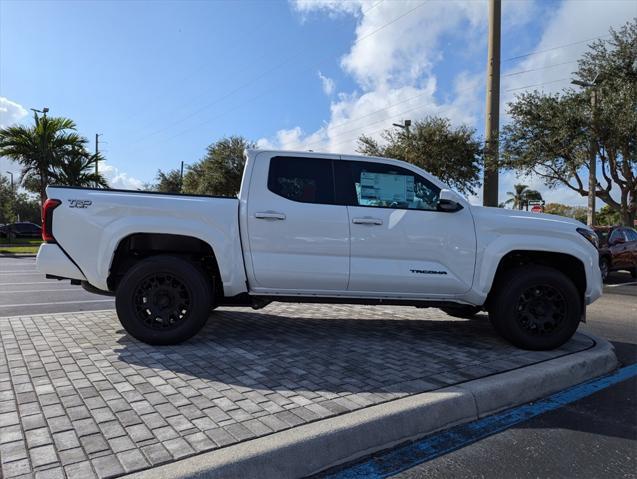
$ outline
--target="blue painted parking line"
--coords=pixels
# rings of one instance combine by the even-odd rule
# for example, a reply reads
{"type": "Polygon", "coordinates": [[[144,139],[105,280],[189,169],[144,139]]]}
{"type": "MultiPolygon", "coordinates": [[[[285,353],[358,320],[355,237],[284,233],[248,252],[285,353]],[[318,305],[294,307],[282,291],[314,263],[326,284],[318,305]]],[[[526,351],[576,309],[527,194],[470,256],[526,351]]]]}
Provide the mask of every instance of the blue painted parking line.
{"type": "Polygon", "coordinates": [[[385,478],[447,453],[451,452],[537,416],[572,403],[637,375],[637,363],[620,369],[612,374],[580,384],[533,403],[524,405],[469,423],[457,426],[379,455],[360,463],[320,476],[326,479],[368,479],[385,478]]]}

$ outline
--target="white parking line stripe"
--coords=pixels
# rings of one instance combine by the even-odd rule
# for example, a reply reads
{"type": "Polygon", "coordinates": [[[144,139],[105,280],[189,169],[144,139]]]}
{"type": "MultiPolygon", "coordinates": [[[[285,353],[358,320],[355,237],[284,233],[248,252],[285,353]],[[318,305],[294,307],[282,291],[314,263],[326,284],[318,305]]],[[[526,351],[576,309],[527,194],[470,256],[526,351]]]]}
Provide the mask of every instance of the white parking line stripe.
{"type": "Polygon", "coordinates": [[[616,287],[625,286],[637,285],[637,282],[628,282],[630,283],[625,283],[609,285],[606,285],[607,287],[612,288],[616,287]]]}
{"type": "Polygon", "coordinates": [[[80,287],[75,287],[77,288],[69,289],[55,289],[35,290],[31,290],[9,291],[0,291],[0,294],[4,294],[25,293],[38,293],[49,292],[68,291],[72,291],[87,292],[80,287]]]}
{"type": "Polygon", "coordinates": [[[15,307],[40,306],[45,306],[65,304],[93,303],[96,302],[110,302],[116,300],[113,298],[111,299],[90,300],[74,301],[51,302],[43,303],[36,303],[18,304],[0,305],[0,309],[4,308],[15,307]]]}
{"type": "Polygon", "coordinates": [[[31,272],[0,272],[0,275],[8,275],[12,276],[29,275],[42,275],[44,274],[36,270],[35,270],[31,272]]]}
{"type": "Polygon", "coordinates": [[[22,285],[41,284],[53,284],[51,279],[47,281],[35,282],[28,282],[8,283],[0,283],[0,287],[2,285],[22,285]]]}

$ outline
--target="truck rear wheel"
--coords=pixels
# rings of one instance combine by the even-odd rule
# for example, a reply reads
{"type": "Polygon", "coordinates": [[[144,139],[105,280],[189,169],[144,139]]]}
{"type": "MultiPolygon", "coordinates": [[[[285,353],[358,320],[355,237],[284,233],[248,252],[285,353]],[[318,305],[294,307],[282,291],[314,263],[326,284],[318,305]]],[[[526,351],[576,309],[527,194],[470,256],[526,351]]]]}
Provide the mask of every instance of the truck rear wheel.
{"type": "Polygon", "coordinates": [[[518,268],[505,272],[496,285],[497,289],[490,303],[489,315],[495,330],[516,346],[524,349],[535,350],[549,350],[559,347],[571,338],[579,324],[581,313],[581,304],[578,292],[571,280],[562,273],[552,268],[536,265],[528,265],[523,268],[518,268]]]}
{"type": "Polygon", "coordinates": [[[211,310],[213,298],[211,281],[204,271],[196,265],[184,259],[171,256],[155,256],[144,259],[130,268],[118,286],[116,294],[116,310],[121,323],[127,332],[140,341],[154,345],[164,345],[175,344],[185,341],[197,333],[205,323],[211,310]]]}

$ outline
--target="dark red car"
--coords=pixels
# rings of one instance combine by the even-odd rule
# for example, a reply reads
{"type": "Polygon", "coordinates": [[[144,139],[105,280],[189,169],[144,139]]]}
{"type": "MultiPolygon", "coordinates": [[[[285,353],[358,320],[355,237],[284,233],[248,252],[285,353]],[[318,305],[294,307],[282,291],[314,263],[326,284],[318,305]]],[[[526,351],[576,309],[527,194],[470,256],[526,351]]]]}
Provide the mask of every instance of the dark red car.
{"type": "Polygon", "coordinates": [[[633,278],[637,278],[637,231],[633,228],[621,226],[613,226],[609,227],[596,227],[595,230],[599,238],[599,262],[603,280],[606,280],[609,272],[619,270],[626,270],[630,272],[633,278]]]}

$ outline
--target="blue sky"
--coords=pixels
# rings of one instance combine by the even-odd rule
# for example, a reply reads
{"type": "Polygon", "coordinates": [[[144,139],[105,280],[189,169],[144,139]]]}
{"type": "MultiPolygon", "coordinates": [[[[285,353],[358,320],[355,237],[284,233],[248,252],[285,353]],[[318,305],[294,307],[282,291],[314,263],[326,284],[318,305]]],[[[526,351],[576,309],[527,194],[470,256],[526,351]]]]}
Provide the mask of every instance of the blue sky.
{"type": "MultiPolygon", "coordinates": [[[[50,107],[51,114],[72,117],[81,133],[92,140],[97,131],[108,163],[103,166],[115,186],[134,187],[152,179],[158,169],[176,168],[182,160],[189,164],[202,156],[207,145],[225,135],[240,134],[265,146],[351,152],[360,133],[376,134],[395,121],[431,114],[447,116],[455,123],[468,123],[482,133],[486,51],[487,1],[357,0],[338,2],[323,0],[259,1],[28,2],[4,0],[0,3],[0,98],[0,124],[31,121],[25,114],[29,108],[50,107]]],[[[574,59],[585,49],[585,43],[568,44],[595,37],[637,15],[637,2],[625,1],[504,1],[502,59],[533,53],[503,63],[503,91],[503,103],[527,84],[552,91],[567,86],[574,59]]],[[[565,192],[548,192],[556,198],[573,203],[584,201],[565,192]]],[[[502,193],[511,187],[513,176],[502,180],[502,193]]],[[[5,159],[0,159],[1,171],[16,168],[5,159]]]]}

